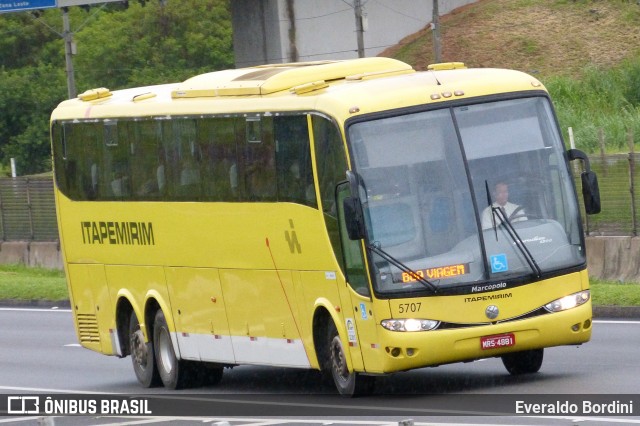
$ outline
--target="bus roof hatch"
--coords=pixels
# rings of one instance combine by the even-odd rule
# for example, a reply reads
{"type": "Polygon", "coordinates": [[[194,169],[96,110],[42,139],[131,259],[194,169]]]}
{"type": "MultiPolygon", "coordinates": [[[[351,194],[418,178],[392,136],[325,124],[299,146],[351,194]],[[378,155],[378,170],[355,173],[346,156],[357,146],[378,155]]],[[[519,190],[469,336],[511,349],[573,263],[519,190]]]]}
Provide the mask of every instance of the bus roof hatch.
{"type": "Polygon", "coordinates": [[[199,75],[187,80],[176,90],[171,93],[173,98],[215,97],[222,96],[265,95],[298,87],[304,87],[309,84],[321,81],[326,82],[345,79],[349,76],[361,74],[413,72],[413,68],[407,64],[391,58],[375,57],[352,60],[309,62],[269,65],[233,70],[215,72],[199,75]]]}
{"type": "Polygon", "coordinates": [[[447,63],[442,63],[432,64],[428,65],[427,69],[431,71],[452,70],[459,69],[463,69],[467,68],[463,62],[449,62],[447,63]]]}

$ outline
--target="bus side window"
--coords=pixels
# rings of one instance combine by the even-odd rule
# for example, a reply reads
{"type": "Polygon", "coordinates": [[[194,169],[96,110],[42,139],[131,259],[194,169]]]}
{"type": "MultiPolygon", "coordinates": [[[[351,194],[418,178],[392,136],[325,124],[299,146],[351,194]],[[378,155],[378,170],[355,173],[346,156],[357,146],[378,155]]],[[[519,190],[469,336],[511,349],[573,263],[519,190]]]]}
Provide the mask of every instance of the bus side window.
{"type": "Polygon", "coordinates": [[[140,200],[155,199],[159,198],[162,194],[165,185],[164,180],[164,168],[161,147],[159,143],[159,127],[157,122],[153,120],[146,120],[135,123],[130,121],[130,130],[128,133],[132,139],[131,160],[132,168],[131,172],[132,186],[135,198],[140,200]]]}
{"type": "Polygon", "coordinates": [[[182,125],[177,129],[177,138],[180,161],[178,193],[179,197],[191,200],[200,198],[200,166],[201,158],[199,146],[196,142],[196,125],[195,120],[189,119],[178,120],[182,125]]]}
{"type": "Polygon", "coordinates": [[[244,190],[241,184],[239,177],[244,168],[244,164],[241,159],[240,150],[241,145],[238,141],[243,140],[237,133],[237,129],[240,125],[241,120],[236,118],[231,119],[226,119],[222,129],[222,138],[220,143],[221,149],[221,160],[223,164],[221,172],[221,181],[225,182],[224,187],[229,195],[228,200],[238,200],[244,190]]]}
{"type": "Polygon", "coordinates": [[[81,151],[75,151],[82,156],[77,159],[80,166],[81,172],[79,185],[82,199],[93,200],[99,198],[102,187],[100,180],[100,174],[102,171],[101,160],[101,154],[102,144],[100,139],[96,136],[95,127],[99,124],[95,123],[85,123],[77,129],[82,131],[75,136],[80,137],[74,142],[81,147],[81,151]]]}
{"type": "Polygon", "coordinates": [[[196,119],[180,118],[161,122],[162,134],[162,151],[164,155],[164,168],[163,172],[168,198],[174,200],[199,200],[201,196],[200,183],[200,151],[196,139],[196,119]]]}
{"type": "Polygon", "coordinates": [[[323,211],[328,234],[337,260],[344,272],[344,261],[337,219],[336,190],[338,184],[346,179],[347,161],[343,141],[337,125],[331,121],[321,116],[313,115],[312,121],[318,181],[323,211]]]}
{"type": "Polygon", "coordinates": [[[199,121],[197,130],[201,156],[202,188],[205,199],[215,201],[232,201],[237,200],[239,195],[238,180],[238,166],[236,125],[239,120],[235,118],[223,117],[211,117],[199,121]]]}
{"type": "Polygon", "coordinates": [[[54,176],[56,184],[65,195],[68,194],[68,185],[67,170],[68,162],[66,149],[68,143],[67,136],[72,128],[65,123],[58,122],[54,122],[52,126],[52,139],[53,155],[55,176],[54,176]]]}
{"type": "Polygon", "coordinates": [[[313,175],[310,152],[309,132],[306,115],[294,115],[274,117],[274,131],[276,143],[276,161],[278,196],[278,201],[290,201],[315,207],[317,205],[313,180],[313,175]]]}
{"type": "Polygon", "coordinates": [[[245,181],[246,194],[249,200],[260,201],[274,201],[276,193],[275,149],[273,139],[273,119],[268,117],[261,117],[259,122],[255,117],[249,117],[247,120],[246,142],[244,147],[245,181]]]}
{"type": "Polygon", "coordinates": [[[334,123],[323,117],[313,115],[312,120],[315,145],[318,181],[323,211],[327,214],[333,217],[337,217],[335,194],[336,187],[338,183],[345,180],[347,167],[345,150],[340,132],[334,123]]]}
{"type": "Polygon", "coordinates": [[[56,178],[59,186],[64,194],[75,200],[92,200],[97,198],[99,186],[99,169],[92,145],[95,145],[96,137],[91,137],[92,133],[90,127],[96,127],[94,123],[88,124],[70,125],[63,123],[54,125],[54,147],[54,157],[56,168],[56,178]]]}
{"type": "Polygon", "coordinates": [[[106,152],[107,161],[104,163],[109,165],[110,174],[108,187],[109,187],[110,198],[120,199],[129,197],[131,193],[130,186],[130,171],[129,166],[130,152],[131,148],[127,133],[127,129],[124,124],[120,124],[115,120],[104,120],[103,136],[103,140],[106,152]]]}
{"type": "Polygon", "coordinates": [[[216,120],[211,118],[204,118],[196,122],[196,140],[199,147],[201,158],[202,194],[204,200],[215,200],[217,182],[214,174],[216,169],[218,159],[215,151],[216,147],[216,137],[215,126],[216,120]]]}

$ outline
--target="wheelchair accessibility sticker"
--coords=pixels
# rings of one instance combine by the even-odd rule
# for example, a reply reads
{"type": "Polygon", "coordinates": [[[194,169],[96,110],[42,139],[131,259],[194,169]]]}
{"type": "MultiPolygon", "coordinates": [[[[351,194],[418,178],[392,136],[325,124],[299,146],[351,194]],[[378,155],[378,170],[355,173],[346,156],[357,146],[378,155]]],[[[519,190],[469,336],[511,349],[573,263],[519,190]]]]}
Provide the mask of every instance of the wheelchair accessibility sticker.
{"type": "Polygon", "coordinates": [[[508,271],[508,264],[506,254],[498,254],[490,256],[491,272],[494,273],[504,272],[508,271]]]}
{"type": "Polygon", "coordinates": [[[364,303],[360,303],[360,307],[361,315],[363,320],[367,320],[368,318],[365,304],[364,303]]]}

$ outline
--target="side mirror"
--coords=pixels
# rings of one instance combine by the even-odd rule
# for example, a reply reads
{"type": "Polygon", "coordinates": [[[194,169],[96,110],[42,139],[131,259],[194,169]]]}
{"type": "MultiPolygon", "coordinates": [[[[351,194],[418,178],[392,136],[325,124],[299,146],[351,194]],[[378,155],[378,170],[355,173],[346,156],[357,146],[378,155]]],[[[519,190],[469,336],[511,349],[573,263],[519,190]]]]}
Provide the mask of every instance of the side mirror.
{"type": "Polygon", "coordinates": [[[582,191],[586,214],[596,214],[601,212],[601,203],[597,175],[592,171],[586,171],[581,174],[582,191]]]}
{"type": "Polygon", "coordinates": [[[362,239],[365,237],[364,216],[360,200],[356,197],[346,197],[343,201],[343,205],[345,224],[349,238],[349,239],[354,240],[362,239]]]}
{"type": "Polygon", "coordinates": [[[600,195],[598,182],[596,174],[590,168],[589,159],[585,153],[576,149],[571,149],[567,151],[568,158],[570,161],[575,160],[582,160],[584,163],[585,170],[581,175],[582,191],[586,214],[596,214],[601,212],[601,206],[600,195]]]}

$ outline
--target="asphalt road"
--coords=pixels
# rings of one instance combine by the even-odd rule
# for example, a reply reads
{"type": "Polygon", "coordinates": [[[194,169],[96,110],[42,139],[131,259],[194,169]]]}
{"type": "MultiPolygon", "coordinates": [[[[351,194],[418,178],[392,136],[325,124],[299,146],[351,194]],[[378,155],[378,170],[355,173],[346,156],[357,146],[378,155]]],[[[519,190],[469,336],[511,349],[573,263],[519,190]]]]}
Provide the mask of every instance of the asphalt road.
{"type": "MultiPolygon", "coordinates": [[[[277,368],[242,366],[227,371],[220,385],[180,391],[169,391],[163,388],[142,389],[136,381],[129,358],[120,359],[95,353],[79,346],[74,332],[71,313],[67,310],[0,308],[0,395],[56,394],[99,395],[110,394],[145,395],[165,406],[178,396],[195,404],[192,413],[205,416],[197,423],[222,424],[279,424],[269,417],[270,423],[256,423],[255,417],[284,416],[286,424],[328,424],[310,419],[338,416],[330,424],[398,424],[399,419],[412,417],[417,425],[428,420],[430,425],[451,422],[494,424],[575,424],[576,419],[587,424],[640,423],[640,321],[600,320],[595,321],[592,341],[580,347],[547,348],[542,370],[536,375],[515,377],[508,375],[499,359],[421,369],[378,378],[374,396],[349,400],[336,395],[332,384],[325,381],[314,371],[277,368]],[[601,398],[626,401],[629,395],[634,396],[634,416],[616,417],[582,417],[574,415],[549,417],[531,416],[510,417],[514,397],[531,403],[541,396],[562,399],[601,398]],[[251,415],[251,421],[243,423],[236,417],[225,420],[225,416],[251,415]],[[507,417],[492,417],[502,412],[507,417]],[[474,417],[479,413],[490,417],[474,417]],[[304,420],[292,421],[289,416],[304,420]]],[[[59,417],[56,424],[88,424],[86,419],[59,417]]],[[[15,418],[0,418],[0,423],[17,422],[15,418]]],[[[102,424],[104,419],[96,417],[91,424],[102,424]]],[[[186,420],[176,417],[176,424],[186,420]]],[[[165,416],[159,422],[170,421],[165,416]]]]}

